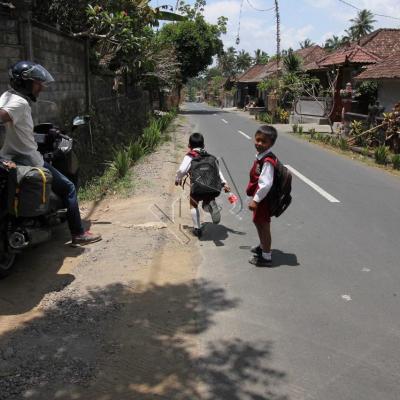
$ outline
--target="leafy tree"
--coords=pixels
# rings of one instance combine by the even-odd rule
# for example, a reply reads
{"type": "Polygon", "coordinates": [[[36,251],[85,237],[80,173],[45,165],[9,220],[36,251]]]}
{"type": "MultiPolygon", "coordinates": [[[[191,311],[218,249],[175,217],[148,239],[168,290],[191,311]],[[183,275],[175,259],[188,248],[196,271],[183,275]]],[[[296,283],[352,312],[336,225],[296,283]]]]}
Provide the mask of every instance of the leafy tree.
{"type": "Polygon", "coordinates": [[[301,48],[302,49],[311,47],[315,45],[315,43],[310,40],[312,39],[306,38],[305,40],[299,43],[299,44],[301,48]]]}
{"type": "Polygon", "coordinates": [[[260,49],[258,49],[254,51],[254,56],[253,61],[254,59],[254,64],[267,64],[269,60],[269,58],[268,54],[260,49]]]}
{"type": "Polygon", "coordinates": [[[359,11],[356,18],[350,19],[350,21],[354,24],[349,28],[350,36],[353,40],[358,40],[362,37],[372,32],[373,30],[373,23],[377,21],[373,19],[374,16],[372,12],[366,9],[362,9],[364,10],[359,11]]]}
{"type": "Polygon", "coordinates": [[[212,64],[213,56],[221,53],[223,46],[220,35],[226,32],[226,23],[227,19],[224,16],[219,19],[217,24],[211,24],[206,22],[202,14],[202,10],[205,4],[204,0],[201,1],[197,0],[193,6],[186,5],[183,1],[180,4],[180,10],[185,13],[187,19],[173,24],[165,24],[161,29],[159,33],[160,40],[168,46],[172,46],[175,50],[180,66],[182,82],[186,83],[189,78],[194,77],[205,70],[208,66],[212,64]]]}
{"type": "Polygon", "coordinates": [[[242,72],[243,71],[247,70],[250,67],[252,63],[252,58],[249,53],[244,50],[242,50],[237,54],[236,61],[237,70],[242,72]]]}

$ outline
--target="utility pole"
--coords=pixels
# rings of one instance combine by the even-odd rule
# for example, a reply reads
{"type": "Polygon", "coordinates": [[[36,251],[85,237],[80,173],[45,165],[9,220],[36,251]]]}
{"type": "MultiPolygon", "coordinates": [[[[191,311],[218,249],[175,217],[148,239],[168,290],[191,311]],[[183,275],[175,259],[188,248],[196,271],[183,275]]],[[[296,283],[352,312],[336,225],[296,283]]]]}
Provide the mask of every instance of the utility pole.
{"type": "Polygon", "coordinates": [[[277,46],[276,51],[277,67],[277,71],[278,73],[280,59],[281,55],[280,48],[280,20],[279,7],[278,0],[275,0],[275,4],[276,22],[276,27],[277,31],[276,34],[276,42],[277,46]]]}

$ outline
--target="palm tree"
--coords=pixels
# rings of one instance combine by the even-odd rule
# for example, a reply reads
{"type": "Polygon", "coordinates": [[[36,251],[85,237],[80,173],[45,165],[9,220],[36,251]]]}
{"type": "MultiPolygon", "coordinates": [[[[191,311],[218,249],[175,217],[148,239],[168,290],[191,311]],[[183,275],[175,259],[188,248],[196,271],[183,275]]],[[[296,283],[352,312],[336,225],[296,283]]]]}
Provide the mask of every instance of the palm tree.
{"type": "Polygon", "coordinates": [[[373,23],[377,21],[373,19],[374,16],[372,12],[366,9],[362,9],[364,10],[359,11],[356,18],[350,20],[353,24],[349,29],[349,31],[353,40],[357,40],[373,31],[373,23]]]}
{"type": "Polygon", "coordinates": [[[304,41],[299,43],[301,48],[302,49],[311,47],[315,45],[315,43],[310,40],[312,39],[306,38],[304,41]]]}
{"type": "Polygon", "coordinates": [[[240,71],[244,71],[248,69],[251,66],[252,62],[252,58],[249,53],[244,50],[242,50],[237,54],[236,61],[237,69],[240,71]]]}
{"type": "Polygon", "coordinates": [[[342,44],[343,44],[341,39],[338,36],[334,35],[332,37],[327,39],[325,42],[324,48],[330,51],[338,49],[342,44]]]}
{"type": "Polygon", "coordinates": [[[290,49],[287,54],[283,59],[283,65],[286,72],[295,74],[301,71],[302,63],[302,61],[298,55],[293,52],[294,51],[290,49]]]}
{"type": "Polygon", "coordinates": [[[260,49],[258,49],[254,51],[254,59],[253,57],[254,64],[267,64],[269,60],[269,58],[268,54],[260,49]]]}
{"type": "Polygon", "coordinates": [[[218,56],[218,66],[224,76],[228,77],[232,77],[236,75],[237,71],[237,66],[236,59],[237,53],[235,48],[231,46],[228,49],[218,56]]]}

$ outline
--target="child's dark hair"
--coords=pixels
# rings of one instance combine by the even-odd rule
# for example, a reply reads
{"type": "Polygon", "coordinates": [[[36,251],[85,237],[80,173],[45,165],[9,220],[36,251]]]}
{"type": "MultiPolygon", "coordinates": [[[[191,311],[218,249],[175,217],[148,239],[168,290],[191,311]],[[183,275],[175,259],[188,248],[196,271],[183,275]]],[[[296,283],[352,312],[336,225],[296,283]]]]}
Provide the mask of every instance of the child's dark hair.
{"type": "Polygon", "coordinates": [[[277,138],[278,134],[277,130],[272,126],[268,125],[263,125],[259,127],[256,132],[255,135],[260,134],[266,135],[271,141],[273,146],[277,138]]]}
{"type": "Polygon", "coordinates": [[[189,139],[189,147],[193,149],[194,148],[204,148],[204,137],[201,133],[195,132],[196,133],[192,133],[189,139]]]}

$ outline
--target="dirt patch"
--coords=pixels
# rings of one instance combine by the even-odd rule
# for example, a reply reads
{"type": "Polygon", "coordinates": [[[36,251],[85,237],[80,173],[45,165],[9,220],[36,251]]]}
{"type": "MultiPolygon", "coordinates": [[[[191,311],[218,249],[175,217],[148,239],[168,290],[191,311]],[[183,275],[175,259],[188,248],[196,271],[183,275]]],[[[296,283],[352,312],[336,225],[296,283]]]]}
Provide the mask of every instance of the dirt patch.
{"type": "Polygon", "coordinates": [[[174,187],[173,178],[185,148],[189,126],[181,123],[176,128],[172,141],[164,144],[135,168],[135,194],[127,199],[110,198],[98,203],[86,204],[82,211],[91,217],[91,229],[102,233],[104,240],[85,248],[72,248],[66,245],[69,238],[64,228],[56,230],[53,242],[26,253],[19,259],[15,274],[0,283],[0,399],[105,399],[166,399],[179,398],[173,394],[186,392],[188,400],[198,398],[201,389],[191,369],[192,357],[196,352],[196,344],[191,335],[207,324],[208,310],[199,310],[200,287],[212,300],[214,295],[217,308],[225,308],[220,292],[194,280],[199,259],[196,243],[182,226],[188,223],[187,201],[181,190],[174,187]]]}

